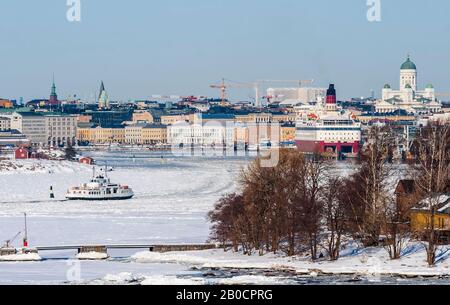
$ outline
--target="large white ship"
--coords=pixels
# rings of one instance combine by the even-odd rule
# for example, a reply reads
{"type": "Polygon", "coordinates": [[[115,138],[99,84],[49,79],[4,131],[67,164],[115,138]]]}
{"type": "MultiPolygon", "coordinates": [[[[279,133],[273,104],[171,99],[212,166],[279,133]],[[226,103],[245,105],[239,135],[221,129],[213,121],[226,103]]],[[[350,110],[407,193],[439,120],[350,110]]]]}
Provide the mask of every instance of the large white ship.
{"type": "Polygon", "coordinates": [[[130,186],[111,183],[107,175],[107,171],[105,169],[105,176],[101,175],[95,175],[95,169],[93,176],[89,183],[85,183],[79,186],[70,188],[66,194],[66,198],[70,200],[123,200],[130,199],[135,195],[130,186]]]}
{"type": "Polygon", "coordinates": [[[296,125],[296,144],[299,150],[308,153],[330,153],[338,155],[343,154],[349,156],[354,156],[358,154],[361,141],[361,124],[354,119],[356,119],[352,113],[338,109],[336,102],[336,92],[333,85],[331,85],[327,92],[326,102],[324,103],[323,98],[318,100],[315,107],[310,107],[306,109],[299,109],[296,125]]]}

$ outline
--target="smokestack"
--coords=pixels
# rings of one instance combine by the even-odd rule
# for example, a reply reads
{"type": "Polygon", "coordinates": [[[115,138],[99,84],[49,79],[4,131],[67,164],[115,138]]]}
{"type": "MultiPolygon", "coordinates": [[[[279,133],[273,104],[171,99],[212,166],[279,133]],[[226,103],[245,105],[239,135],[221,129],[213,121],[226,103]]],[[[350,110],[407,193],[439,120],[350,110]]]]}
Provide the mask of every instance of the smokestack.
{"type": "Polygon", "coordinates": [[[326,103],[329,104],[336,104],[337,100],[336,97],[336,93],[335,86],[334,84],[330,84],[329,87],[328,91],[327,89],[327,94],[326,103]]]}

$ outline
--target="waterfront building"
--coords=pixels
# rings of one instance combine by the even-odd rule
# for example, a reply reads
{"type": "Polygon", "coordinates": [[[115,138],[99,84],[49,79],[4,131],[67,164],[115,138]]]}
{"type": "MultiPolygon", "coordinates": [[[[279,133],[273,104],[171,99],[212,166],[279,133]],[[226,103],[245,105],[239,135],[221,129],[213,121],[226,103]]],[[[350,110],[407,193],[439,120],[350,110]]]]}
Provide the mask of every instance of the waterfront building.
{"type": "Polygon", "coordinates": [[[45,144],[51,146],[58,146],[75,145],[76,143],[77,115],[53,114],[46,114],[44,116],[46,128],[46,140],[45,144]]]}
{"type": "Polygon", "coordinates": [[[102,127],[90,124],[79,123],[77,130],[77,138],[79,143],[102,144],[116,143],[121,144],[125,143],[125,128],[102,128],[102,127]]]}
{"type": "Polygon", "coordinates": [[[142,131],[146,123],[138,123],[130,125],[129,125],[125,127],[125,143],[127,144],[134,145],[138,145],[143,144],[142,135],[143,131],[142,131]]]}
{"type": "Polygon", "coordinates": [[[45,119],[42,113],[38,113],[29,111],[31,112],[17,112],[12,115],[11,122],[11,128],[17,130],[26,136],[30,141],[32,145],[43,146],[47,142],[46,125],[45,119]]]}
{"type": "Polygon", "coordinates": [[[226,126],[228,125],[218,121],[212,121],[208,122],[197,122],[195,123],[179,122],[168,127],[167,135],[168,139],[168,142],[174,146],[182,146],[184,147],[197,146],[211,147],[216,146],[220,147],[223,146],[230,146],[234,145],[234,126],[226,126]]]}
{"type": "Polygon", "coordinates": [[[33,112],[17,112],[12,115],[11,124],[11,128],[17,130],[26,136],[30,141],[32,145],[39,146],[44,146],[48,145],[55,146],[64,146],[68,143],[74,144],[76,141],[76,116],[72,115],[38,112],[33,112]]]}
{"type": "Polygon", "coordinates": [[[148,124],[142,128],[142,140],[143,144],[166,144],[167,142],[167,127],[166,125],[158,124],[148,124]]]}

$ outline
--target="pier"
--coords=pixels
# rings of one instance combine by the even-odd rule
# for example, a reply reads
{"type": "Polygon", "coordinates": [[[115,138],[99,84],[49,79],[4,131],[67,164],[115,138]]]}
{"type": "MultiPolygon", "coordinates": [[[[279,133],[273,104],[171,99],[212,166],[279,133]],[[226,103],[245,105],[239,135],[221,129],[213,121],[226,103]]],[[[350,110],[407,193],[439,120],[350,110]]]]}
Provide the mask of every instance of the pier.
{"type": "Polygon", "coordinates": [[[112,244],[110,245],[72,245],[54,246],[50,246],[34,247],[39,252],[50,251],[54,251],[75,250],[79,253],[97,252],[102,253],[107,253],[108,250],[113,249],[147,249],[151,252],[157,252],[161,253],[179,251],[195,251],[215,249],[220,248],[220,246],[213,244],[112,244]]]}

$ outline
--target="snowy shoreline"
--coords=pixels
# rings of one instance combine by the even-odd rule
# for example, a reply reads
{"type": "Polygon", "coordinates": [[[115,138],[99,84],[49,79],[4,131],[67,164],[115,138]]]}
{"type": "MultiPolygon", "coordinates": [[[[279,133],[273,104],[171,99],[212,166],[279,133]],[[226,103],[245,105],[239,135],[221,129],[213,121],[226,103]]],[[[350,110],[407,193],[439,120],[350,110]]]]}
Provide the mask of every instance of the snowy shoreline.
{"type": "Polygon", "coordinates": [[[90,170],[90,166],[82,164],[77,162],[69,161],[45,160],[31,159],[26,160],[0,160],[0,175],[27,174],[48,174],[69,173],[73,173],[82,171],[86,171],[90,170]]]}
{"type": "Polygon", "coordinates": [[[409,250],[413,252],[405,255],[399,260],[389,260],[386,251],[381,248],[374,248],[362,249],[356,254],[351,254],[350,250],[337,261],[327,261],[311,262],[307,258],[295,257],[284,257],[272,254],[247,256],[240,253],[228,252],[221,250],[214,250],[183,252],[156,253],[150,252],[139,252],[132,256],[132,260],[138,263],[173,263],[190,265],[200,269],[212,268],[227,269],[259,269],[291,272],[297,275],[325,276],[332,275],[346,275],[385,276],[409,278],[423,277],[450,278],[450,245],[439,249],[443,256],[438,264],[434,267],[428,267],[425,258],[425,253],[417,243],[409,250]]]}

